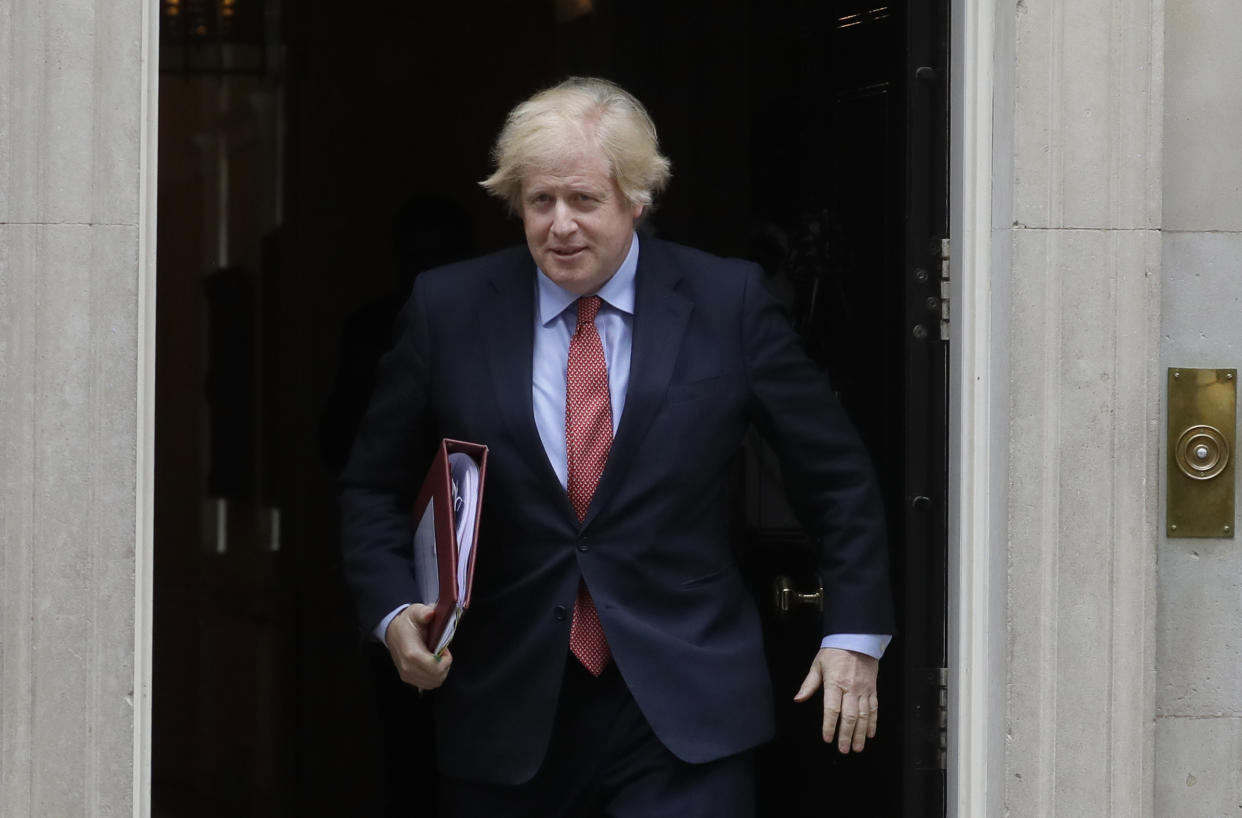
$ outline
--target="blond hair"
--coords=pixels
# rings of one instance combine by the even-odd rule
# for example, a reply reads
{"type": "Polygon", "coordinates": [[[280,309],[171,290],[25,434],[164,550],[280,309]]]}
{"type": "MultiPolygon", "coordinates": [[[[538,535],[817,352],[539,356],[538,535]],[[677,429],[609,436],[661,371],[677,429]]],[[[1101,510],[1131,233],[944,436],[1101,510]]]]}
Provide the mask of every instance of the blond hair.
{"type": "Polygon", "coordinates": [[[621,191],[631,204],[651,207],[656,194],[664,189],[670,176],[670,161],[659,152],[656,129],[646,110],[636,98],[614,83],[596,78],[572,77],[557,85],[539,92],[517,106],[510,112],[492,151],[495,172],[480,183],[488,192],[506,201],[511,211],[520,214],[523,177],[529,170],[555,168],[560,160],[587,145],[597,146],[608,162],[612,175],[621,191]]]}

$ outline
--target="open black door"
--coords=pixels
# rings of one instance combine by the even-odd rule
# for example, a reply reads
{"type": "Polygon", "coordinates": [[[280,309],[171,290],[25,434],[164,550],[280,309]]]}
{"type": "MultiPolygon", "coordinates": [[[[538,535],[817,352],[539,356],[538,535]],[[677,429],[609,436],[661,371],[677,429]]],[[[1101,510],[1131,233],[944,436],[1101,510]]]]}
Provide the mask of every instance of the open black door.
{"type": "Polygon", "coordinates": [[[818,603],[812,550],[784,501],[780,476],[770,452],[755,441],[748,447],[745,473],[748,549],[753,588],[766,613],[769,658],[777,693],[779,739],[761,753],[760,815],[821,809],[826,799],[846,814],[919,818],[944,815],[945,505],[947,450],[946,400],[947,344],[941,337],[948,304],[942,299],[941,259],[947,228],[947,4],[893,2],[886,5],[840,0],[826,4],[770,3],[752,12],[750,53],[755,125],[753,155],[754,207],[773,201],[799,205],[775,214],[753,256],[770,271],[774,287],[789,303],[796,327],[864,439],[876,465],[886,504],[899,632],[880,666],[880,733],[861,756],[842,757],[821,742],[814,707],[791,702],[818,642],[818,603]]]}
{"type": "Polygon", "coordinates": [[[675,169],[671,188],[647,224],[663,238],[760,263],[870,449],[886,501],[900,631],[882,662],[880,734],[861,756],[842,757],[819,741],[818,705],[791,702],[818,642],[806,541],[784,504],[778,471],[756,440],[738,460],[739,543],[765,617],[781,736],[763,751],[759,815],[822,813],[936,818],[944,814],[942,700],[945,641],[946,342],[942,340],[941,239],[947,235],[947,0],[685,0],[533,0],[521,3],[415,3],[384,0],[357,8],[319,1],[161,2],[166,34],[161,104],[155,725],[156,814],[428,815],[430,728],[425,703],[397,681],[382,650],[358,641],[339,567],[333,485],[390,318],[414,268],[522,241],[521,228],[475,185],[487,172],[487,151],[507,109],[534,90],[574,73],[614,78],[648,105],[675,169]],[[775,603],[774,583],[784,576],[786,611],[775,603]]]}

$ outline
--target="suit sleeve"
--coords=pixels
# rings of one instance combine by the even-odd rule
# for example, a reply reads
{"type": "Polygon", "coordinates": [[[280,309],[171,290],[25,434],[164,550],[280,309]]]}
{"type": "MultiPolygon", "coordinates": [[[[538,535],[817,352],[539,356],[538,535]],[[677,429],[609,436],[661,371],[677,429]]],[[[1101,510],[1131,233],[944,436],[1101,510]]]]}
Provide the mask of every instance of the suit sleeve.
{"type": "Polygon", "coordinates": [[[435,444],[429,440],[429,387],[431,380],[431,332],[428,325],[427,297],[421,276],[416,282],[413,294],[399,314],[395,346],[379,361],[372,400],[354,442],[351,455],[341,479],[342,554],[346,578],[355,599],[359,628],[368,633],[395,607],[418,600],[413,570],[411,506],[435,444]]]}
{"type": "Polygon", "coordinates": [[[890,634],[894,632],[884,515],[878,486],[869,457],[822,374],[809,359],[780,306],[763,285],[757,267],[746,274],[743,299],[742,348],[745,355],[751,417],[779,457],[790,502],[820,549],[820,573],[825,587],[822,633],[890,634]]]}

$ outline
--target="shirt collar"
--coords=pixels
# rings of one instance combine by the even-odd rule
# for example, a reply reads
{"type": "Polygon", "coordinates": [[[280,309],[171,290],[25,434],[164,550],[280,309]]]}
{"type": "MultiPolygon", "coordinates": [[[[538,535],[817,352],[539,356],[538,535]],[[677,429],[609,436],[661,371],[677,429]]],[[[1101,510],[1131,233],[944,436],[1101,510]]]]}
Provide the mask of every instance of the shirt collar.
{"type": "MultiPolygon", "coordinates": [[[[635,232],[627,255],[618,269],[595,294],[611,307],[631,315],[634,311],[635,297],[635,281],[639,250],[639,241],[635,232]]],[[[576,302],[579,296],[559,286],[537,267],[537,287],[539,306],[539,324],[546,326],[559,316],[572,304],[576,302]]]]}

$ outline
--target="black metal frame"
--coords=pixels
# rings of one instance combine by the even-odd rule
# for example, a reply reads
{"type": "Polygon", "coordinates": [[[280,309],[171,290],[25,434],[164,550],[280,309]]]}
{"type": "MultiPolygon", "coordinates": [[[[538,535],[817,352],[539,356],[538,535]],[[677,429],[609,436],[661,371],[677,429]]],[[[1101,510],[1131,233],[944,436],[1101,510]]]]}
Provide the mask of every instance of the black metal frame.
{"type": "Polygon", "coordinates": [[[941,339],[941,319],[948,314],[943,303],[942,242],[948,235],[948,1],[912,2],[907,7],[907,122],[905,259],[906,289],[906,484],[905,619],[903,623],[907,700],[903,796],[904,816],[943,815],[947,812],[945,762],[947,628],[948,342],[941,339]]]}

